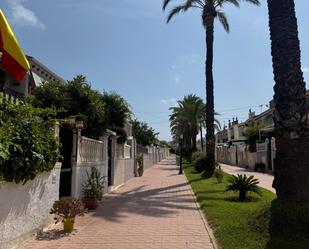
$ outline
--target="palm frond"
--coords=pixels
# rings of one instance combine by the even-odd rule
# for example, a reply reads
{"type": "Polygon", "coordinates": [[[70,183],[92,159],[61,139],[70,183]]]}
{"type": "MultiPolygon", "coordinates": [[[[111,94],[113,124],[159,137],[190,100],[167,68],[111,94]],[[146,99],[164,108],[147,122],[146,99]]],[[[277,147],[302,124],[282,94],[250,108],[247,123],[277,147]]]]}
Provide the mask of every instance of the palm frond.
{"type": "Polygon", "coordinates": [[[239,4],[239,0],[217,0],[216,3],[215,7],[221,7],[219,8],[223,7],[224,4],[228,3],[232,4],[237,7],[241,6],[239,4]]]}
{"type": "Polygon", "coordinates": [[[171,22],[170,21],[173,17],[181,12],[184,12],[189,9],[187,8],[186,4],[182,4],[184,5],[179,5],[174,7],[169,13],[167,17],[167,23],[171,22]]]}
{"type": "Polygon", "coordinates": [[[164,11],[169,3],[170,3],[171,0],[163,0],[163,5],[162,10],[164,11]]]}
{"type": "MultiPolygon", "coordinates": [[[[169,23],[169,22],[173,17],[181,12],[186,12],[188,9],[193,8],[198,8],[202,9],[204,8],[204,4],[202,0],[186,0],[186,2],[180,5],[174,7],[169,13],[167,17],[167,23],[169,23]]],[[[167,6],[171,1],[172,0],[164,0],[163,3],[163,8],[162,6],[163,11],[165,10],[167,6]]]]}
{"type": "Polygon", "coordinates": [[[217,12],[217,16],[219,20],[226,32],[229,32],[230,28],[229,25],[228,20],[224,12],[218,11],[217,12]]]}
{"type": "Polygon", "coordinates": [[[250,3],[251,3],[255,5],[260,6],[260,1],[258,0],[243,0],[250,3]]]}
{"type": "Polygon", "coordinates": [[[245,175],[243,175],[237,174],[237,176],[233,175],[228,179],[229,184],[226,188],[226,191],[238,191],[240,194],[239,199],[240,201],[244,201],[247,192],[252,192],[262,196],[262,192],[258,185],[259,183],[259,181],[252,176],[247,177],[246,173],[245,175]]]}

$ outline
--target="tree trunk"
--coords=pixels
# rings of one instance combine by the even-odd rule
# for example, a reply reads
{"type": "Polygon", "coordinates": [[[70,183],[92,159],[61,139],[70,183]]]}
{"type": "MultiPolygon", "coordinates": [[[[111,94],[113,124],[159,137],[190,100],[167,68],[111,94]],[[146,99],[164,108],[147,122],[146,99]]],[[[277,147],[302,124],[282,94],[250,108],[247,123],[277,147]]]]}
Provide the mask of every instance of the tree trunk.
{"type": "Polygon", "coordinates": [[[240,202],[244,202],[246,199],[246,197],[247,191],[241,190],[239,192],[239,200],[240,202]]]}
{"type": "Polygon", "coordinates": [[[268,0],[270,34],[272,54],[273,68],[275,83],[274,92],[275,110],[274,114],[275,134],[277,151],[274,172],[275,178],[273,184],[279,199],[295,200],[302,201],[309,201],[309,189],[308,185],[309,173],[309,155],[308,151],[309,145],[309,132],[307,119],[306,94],[305,84],[301,68],[301,62],[297,23],[294,0],[268,0]]]}
{"type": "Polygon", "coordinates": [[[214,18],[208,18],[211,19],[207,21],[206,32],[206,141],[207,161],[208,165],[214,168],[215,162],[215,147],[214,124],[214,93],[213,70],[213,54],[214,32],[214,18]]]}
{"type": "Polygon", "coordinates": [[[202,126],[202,124],[200,124],[200,132],[201,146],[201,150],[204,151],[203,137],[202,126]]]}
{"type": "Polygon", "coordinates": [[[196,139],[196,135],[195,133],[192,137],[192,152],[198,151],[197,150],[196,139]]]}

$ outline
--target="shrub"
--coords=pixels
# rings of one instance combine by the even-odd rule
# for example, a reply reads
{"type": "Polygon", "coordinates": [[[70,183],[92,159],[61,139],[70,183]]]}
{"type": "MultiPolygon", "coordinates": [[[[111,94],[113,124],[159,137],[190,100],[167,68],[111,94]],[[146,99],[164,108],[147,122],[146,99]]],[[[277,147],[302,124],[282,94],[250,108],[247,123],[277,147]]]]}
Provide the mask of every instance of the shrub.
{"type": "Polygon", "coordinates": [[[84,123],[84,127],[83,134],[93,138],[98,138],[102,136],[107,126],[106,108],[104,103],[102,100],[102,95],[97,91],[93,90],[85,77],[81,75],[77,75],[72,81],[64,82],[45,82],[34,90],[34,95],[29,99],[35,107],[44,108],[50,108],[52,107],[57,109],[57,117],[63,119],[71,115],[79,117],[84,123]]]}
{"type": "Polygon", "coordinates": [[[137,162],[139,167],[143,167],[143,154],[140,154],[136,156],[136,160],[137,162]]]}
{"type": "Polygon", "coordinates": [[[191,158],[191,162],[192,162],[196,161],[199,157],[204,156],[206,153],[203,151],[197,151],[193,153],[192,152],[191,158]]]}
{"type": "Polygon", "coordinates": [[[56,223],[63,221],[65,219],[71,218],[75,218],[77,216],[83,216],[85,212],[88,212],[85,208],[83,203],[79,200],[72,197],[63,197],[58,200],[54,202],[52,209],[51,208],[50,214],[54,214],[56,215],[55,219],[56,223]]]}
{"type": "Polygon", "coordinates": [[[253,192],[261,196],[262,196],[262,193],[258,185],[259,181],[252,176],[248,177],[245,175],[239,175],[239,174],[236,176],[232,175],[228,180],[229,184],[226,188],[226,191],[232,191],[239,192],[239,201],[242,202],[246,200],[247,191],[248,192],[253,192]]]}
{"type": "Polygon", "coordinates": [[[257,172],[265,172],[266,168],[266,165],[263,163],[256,163],[255,166],[254,170],[257,172]]]}
{"type": "Polygon", "coordinates": [[[217,163],[216,168],[214,174],[214,175],[216,178],[218,183],[222,183],[223,178],[224,176],[223,171],[220,164],[217,163]]]}
{"type": "Polygon", "coordinates": [[[30,105],[17,105],[7,102],[0,103],[0,174],[6,182],[25,183],[29,180],[34,179],[36,175],[42,172],[46,172],[52,170],[59,156],[59,150],[60,144],[57,138],[56,139],[54,129],[56,121],[53,117],[55,115],[51,109],[45,110],[34,108],[30,105]]]}
{"type": "Polygon", "coordinates": [[[198,152],[194,152],[191,157],[192,163],[194,167],[195,170],[200,173],[204,171],[206,169],[207,159],[206,153],[202,151],[196,151],[198,152]]]}
{"type": "Polygon", "coordinates": [[[87,170],[86,175],[87,173],[87,179],[85,183],[83,184],[82,189],[84,197],[93,198],[94,198],[98,200],[102,200],[104,185],[104,178],[96,167],[92,167],[89,173],[87,170]]]}

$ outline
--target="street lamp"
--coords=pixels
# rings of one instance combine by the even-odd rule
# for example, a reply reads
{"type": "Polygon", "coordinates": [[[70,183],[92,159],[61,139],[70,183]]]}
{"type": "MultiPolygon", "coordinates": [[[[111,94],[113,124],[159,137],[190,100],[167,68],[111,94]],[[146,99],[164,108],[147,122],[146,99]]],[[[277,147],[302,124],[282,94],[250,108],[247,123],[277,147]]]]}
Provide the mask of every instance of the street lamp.
{"type": "Polygon", "coordinates": [[[181,133],[180,138],[180,162],[179,175],[183,174],[182,165],[182,148],[183,136],[181,133]]]}

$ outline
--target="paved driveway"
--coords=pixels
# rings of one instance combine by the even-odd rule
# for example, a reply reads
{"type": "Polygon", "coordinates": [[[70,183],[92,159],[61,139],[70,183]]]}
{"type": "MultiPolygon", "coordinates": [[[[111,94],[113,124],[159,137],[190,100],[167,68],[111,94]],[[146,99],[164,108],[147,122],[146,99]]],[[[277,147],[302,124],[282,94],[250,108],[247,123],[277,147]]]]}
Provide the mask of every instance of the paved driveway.
{"type": "Polygon", "coordinates": [[[253,175],[255,178],[259,179],[259,184],[260,186],[269,190],[273,192],[274,193],[276,193],[275,189],[272,186],[274,176],[269,174],[263,173],[255,172],[249,169],[232,166],[220,163],[223,170],[227,173],[234,175],[241,174],[245,174],[249,176],[253,175]]]}
{"type": "Polygon", "coordinates": [[[214,249],[212,244],[205,225],[196,203],[190,187],[187,183],[184,175],[178,175],[178,171],[173,158],[171,158],[145,171],[144,177],[135,178],[113,193],[105,197],[103,203],[96,211],[76,220],[76,231],[70,235],[64,234],[56,228],[56,229],[43,233],[33,240],[20,247],[22,249],[116,249],[214,249]]]}

